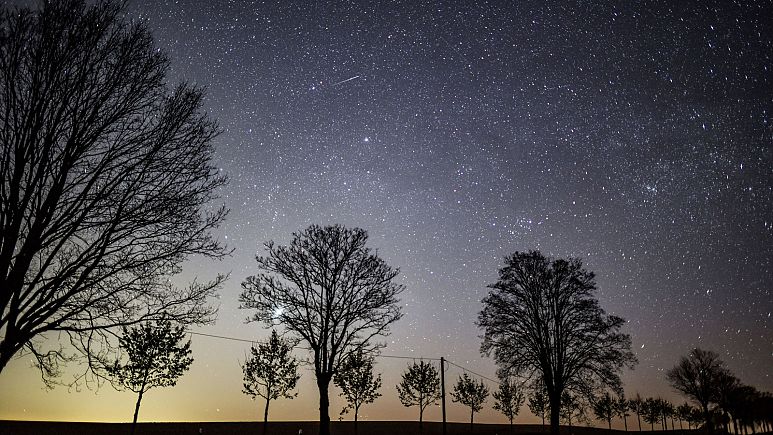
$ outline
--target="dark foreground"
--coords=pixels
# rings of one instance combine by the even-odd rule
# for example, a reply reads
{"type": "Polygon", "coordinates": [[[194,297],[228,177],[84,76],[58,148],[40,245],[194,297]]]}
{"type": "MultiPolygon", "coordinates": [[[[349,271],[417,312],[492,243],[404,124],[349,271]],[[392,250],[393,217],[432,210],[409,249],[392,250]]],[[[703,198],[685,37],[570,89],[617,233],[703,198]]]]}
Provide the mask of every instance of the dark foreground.
{"type": "MultiPolygon", "coordinates": [[[[45,434],[64,435],[122,435],[130,433],[131,424],[127,423],[34,422],[27,421],[0,421],[0,435],[41,435],[45,434]]],[[[254,422],[205,422],[201,423],[138,423],[135,435],[224,435],[238,434],[263,435],[263,424],[254,422]]],[[[471,432],[469,424],[457,423],[447,423],[447,435],[508,435],[512,433],[519,435],[543,435],[549,433],[548,428],[540,425],[514,425],[512,431],[509,425],[497,424],[476,424],[471,432]]],[[[368,421],[359,423],[358,435],[407,435],[420,434],[418,422],[385,421],[368,421]]],[[[298,435],[302,429],[302,435],[318,435],[318,426],[316,422],[271,422],[265,435],[298,435]]],[[[625,435],[623,431],[581,427],[561,427],[561,435],[625,435]]],[[[350,422],[331,422],[331,435],[354,435],[354,424],[350,422]]],[[[442,424],[437,422],[425,422],[421,435],[442,435],[442,424]]],[[[685,435],[693,431],[678,431],[668,431],[668,435],[685,435]]],[[[656,435],[655,431],[646,435],[656,435]]]]}

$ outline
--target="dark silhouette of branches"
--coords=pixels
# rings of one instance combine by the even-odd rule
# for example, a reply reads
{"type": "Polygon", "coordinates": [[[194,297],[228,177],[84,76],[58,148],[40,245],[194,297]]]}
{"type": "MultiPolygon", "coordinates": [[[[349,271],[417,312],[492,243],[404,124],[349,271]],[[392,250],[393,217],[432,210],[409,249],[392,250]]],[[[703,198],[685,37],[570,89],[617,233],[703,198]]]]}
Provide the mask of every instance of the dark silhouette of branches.
{"type": "Polygon", "coordinates": [[[549,402],[546,394],[543,388],[532,388],[532,393],[528,400],[528,406],[532,414],[536,416],[541,417],[543,426],[544,428],[546,415],[549,415],[550,411],[549,406],[549,402]]]}
{"type": "Polygon", "coordinates": [[[499,389],[492,394],[495,401],[493,408],[499,411],[508,418],[512,433],[513,427],[513,420],[518,414],[524,402],[525,398],[520,386],[518,386],[513,378],[509,376],[500,377],[499,389]]]}
{"type": "Polygon", "coordinates": [[[241,308],[256,310],[250,321],[260,321],[269,325],[280,324],[306,344],[313,354],[313,361],[320,397],[320,435],[328,435],[330,422],[328,389],[330,382],[350,355],[361,351],[368,356],[383,346],[373,341],[376,337],[387,335],[391,324],[402,317],[397,297],[404,288],[393,281],[400,271],[389,266],[366,246],[367,232],[358,228],[348,229],[340,225],[322,227],[313,225],[299,233],[295,233],[289,246],[279,246],[271,241],[264,244],[269,254],[255,258],[262,273],[247,278],[242,284],[243,290],[240,297],[241,308]]]}
{"type": "Polygon", "coordinates": [[[630,401],[626,399],[624,394],[622,392],[615,400],[614,406],[616,415],[623,419],[625,432],[629,432],[628,431],[627,419],[630,415],[629,411],[631,410],[630,401]]]}
{"type": "Polygon", "coordinates": [[[629,401],[629,408],[637,415],[638,428],[640,432],[642,431],[641,422],[641,418],[644,413],[644,399],[641,398],[640,394],[637,393],[635,397],[629,401]]]}
{"type": "Polygon", "coordinates": [[[718,402],[721,394],[720,390],[722,378],[729,374],[723,363],[715,352],[696,348],[687,356],[681,358],[677,365],[667,372],[666,377],[673,388],[698,404],[702,410],[707,429],[711,433],[714,427],[710,405],[718,402]]]}
{"type": "Polygon", "coordinates": [[[102,365],[118,328],[161,317],[161,313],[180,324],[198,324],[211,321],[215,310],[206,303],[224,277],[219,276],[213,281],[176,289],[168,280],[189,256],[197,254],[219,259],[228,253],[210,233],[226,216],[225,208],[205,211],[216,190],[226,181],[211,164],[212,142],[218,130],[214,122],[201,112],[202,90],[184,83],[170,90],[165,83],[169,60],[154,47],[152,37],[144,25],[125,21],[121,2],[106,1],[89,4],[82,0],[44,1],[40,10],[2,8],[0,22],[0,232],[0,371],[14,355],[29,353],[36,358],[45,382],[53,382],[61,362],[68,357],[64,348],[46,349],[45,338],[52,333],[63,333],[93,369],[102,365]]]}
{"type": "Polygon", "coordinates": [[[138,394],[133,419],[131,433],[134,434],[139,410],[144,393],[154,387],[170,387],[176,385],[178,379],[184,372],[188,370],[193,361],[190,349],[190,341],[183,343],[186,333],[182,326],[174,327],[168,319],[154,322],[147,322],[137,327],[123,328],[123,334],[119,339],[120,347],[127,355],[126,362],[117,361],[107,367],[107,373],[112,377],[113,385],[118,389],[126,389],[138,394]]]}
{"type": "Polygon", "coordinates": [[[396,387],[399,397],[400,402],[406,407],[417,406],[419,409],[419,421],[420,431],[423,431],[423,413],[428,406],[437,404],[440,397],[440,379],[437,369],[428,362],[421,361],[409,365],[407,370],[403,373],[401,382],[396,387]]]}
{"type": "Polygon", "coordinates": [[[291,394],[301,376],[297,372],[298,362],[291,354],[293,347],[292,343],[280,337],[275,330],[272,330],[270,338],[250,348],[250,356],[242,366],[243,374],[243,392],[253,398],[259,396],[266,400],[264,411],[264,432],[266,434],[270,401],[283,397],[290,399],[294,398],[297,394],[291,394]]]}
{"type": "Polygon", "coordinates": [[[607,391],[603,395],[592,403],[592,410],[597,418],[608,423],[608,428],[611,429],[611,424],[612,420],[617,413],[617,402],[607,391]]]}
{"type": "Polygon", "coordinates": [[[354,412],[354,421],[355,435],[358,433],[358,415],[360,407],[364,404],[372,403],[381,395],[378,391],[382,386],[381,375],[374,376],[373,369],[373,358],[365,356],[360,350],[347,358],[342,365],[340,369],[334,376],[334,382],[342,391],[341,395],[347,400],[347,404],[341,412],[342,416],[352,409],[354,412]]]}
{"type": "Polygon", "coordinates": [[[516,252],[505,259],[506,264],[499,272],[499,281],[489,286],[493,290],[483,299],[484,307],[479,316],[478,324],[484,331],[481,353],[493,356],[500,369],[528,379],[539,378],[544,385],[550,404],[551,433],[558,434],[562,394],[566,391],[589,398],[596,392],[608,388],[617,391],[621,390],[620,372],[623,367],[632,367],[637,362],[631,350],[630,336],[619,331],[626,322],[621,317],[605,314],[594,295],[596,288],[593,273],[585,270],[579,259],[550,259],[535,250],[527,253],[516,252]]]}
{"type": "Polygon", "coordinates": [[[452,401],[460,403],[470,408],[470,429],[473,430],[474,414],[482,410],[482,406],[489,394],[489,388],[481,381],[477,381],[469,377],[465,372],[461,377],[460,375],[456,384],[455,384],[451,393],[452,401]]]}

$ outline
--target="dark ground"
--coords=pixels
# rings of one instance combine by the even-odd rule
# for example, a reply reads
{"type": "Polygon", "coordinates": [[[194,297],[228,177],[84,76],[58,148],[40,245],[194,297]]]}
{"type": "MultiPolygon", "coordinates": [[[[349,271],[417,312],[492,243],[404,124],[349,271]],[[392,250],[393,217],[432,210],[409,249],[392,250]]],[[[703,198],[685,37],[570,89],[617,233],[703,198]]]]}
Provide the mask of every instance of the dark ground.
{"type": "MultiPolygon", "coordinates": [[[[131,423],[94,423],[60,422],[6,421],[0,421],[0,435],[42,435],[46,434],[65,435],[121,435],[130,433],[131,423]]],[[[240,434],[263,435],[261,422],[203,422],[201,423],[138,423],[136,435],[193,435],[200,434],[211,435],[240,434]]],[[[411,435],[420,433],[418,422],[386,421],[368,421],[359,423],[358,435],[411,435]]],[[[469,424],[459,423],[447,423],[447,435],[507,435],[511,433],[509,426],[500,424],[476,424],[471,433],[469,424]]],[[[303,435],[318,435],[317,422],[270,422],[266,435],[298,435],[301,428],[303,435]]],[[[624,431],[582,427],[561,427],[562,435],[625,435],[624,431]]],[[[548,427],[544,428],[540,425],[514,425],[512,433],[520,435],[542,435],[548,433],[548,427]]],[[[354,435],[354,422],[332,422],[331,435],[354,435]]],[[[442,435],[442,424],[437,422],[425,422],[422,435],[442,435]]],[[[678,431],[668,431],[668,435],[685,435],[693,431],[678,431]]],[[[647,435],[658,435],[658,432],[647,431],[647,435]]]]}

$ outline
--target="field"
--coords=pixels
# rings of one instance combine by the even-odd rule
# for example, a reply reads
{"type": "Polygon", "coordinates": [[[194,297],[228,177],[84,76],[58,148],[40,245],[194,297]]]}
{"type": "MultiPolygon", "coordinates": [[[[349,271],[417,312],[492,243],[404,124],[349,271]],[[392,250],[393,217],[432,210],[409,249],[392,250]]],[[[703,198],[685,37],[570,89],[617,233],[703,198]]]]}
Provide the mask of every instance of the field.
{"type": "MultiPolygon", "coordinates": [[[[39,435],[44,434],[67,435],[128,435],[130,431],[130,423],[88,423],[66,422],[0,421],[0,435],[39,435]]],[[[263,435],[263,424],[258,422],[204,422],[200,423],[139,423],[135,435],[211,435],[240,434],[263,435]]],[[[513,433],[519,435],[542,435],[549,432],[540,425],[515,425],[512,430],[508,425],[496,424],[475,424],[471,432],[469,424],[459,423],[447,423],[447,435],[507,435],[513,433]]],[[[407,435],[420,434],[418,422],[386,421],[368,421],[359,423],[359,435],[407,435]]],[[[318,435],[317,422],[271,422],[265,435],[298,435],[301,429],[303,435],[318,435]]],[[[562,435],[624,435],[624,431],[582,427],[562,427],[562,435]]],[[[354,426],[352,422],[331,422],[331,435],[354,435],[354,426]]],[[[437,422],[425,422],[422,435],[442,435],[442,424],[437,422]]],[[[668,435],[685,435],[688,431],[668,431],[668,435]]],[[[648,431],[647,435],[657,434],[648,431]]]]}

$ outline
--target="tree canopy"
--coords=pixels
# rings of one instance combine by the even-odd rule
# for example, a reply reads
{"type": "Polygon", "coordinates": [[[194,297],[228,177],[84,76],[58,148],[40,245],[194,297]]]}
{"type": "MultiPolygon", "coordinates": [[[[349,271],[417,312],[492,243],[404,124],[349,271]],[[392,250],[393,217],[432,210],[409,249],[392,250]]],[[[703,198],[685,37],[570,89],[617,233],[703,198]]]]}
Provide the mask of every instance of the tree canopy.
{"type": "Polygon", "coordinates": [[[212,320],[215,310],[207,302],[224,277],[178,289],[169,280],[192,254],[222,259],[229,252],[210,233],[225,219],[225,208],[208,209],[217,189],[227,181],[211,163],[217,124],[200,110],[204,91],[184,83],[172,88],[167,84],[168,58],[154,47],[153,39],[144,24],[126,21],[122,2],[43,1],[40,10],[2,8],[0,15],[0,90],[0,180],[0,371],[14,355],[33,355],[47,383],[58,375],[60,362],[81,354],[88,362],[101,361],[113,342],[111,330],[164,316],[181,324],[198,324],[212,320]],[[76,352],[44,339],[53,334],[65,335],[76,352]]]}
{"type": "Polygon", "coordinates": [[[152,388],[175,386],[179,377],[190,368],[193,361],[190,348],[190,341],[183,342],[186,332],[182,326],[174,327],[168,319],[152,322],[146,322],[139,326],[130,328],[124,327],[122,335],[119,339],[120,347],[127,357],[125,363],[118,359],[106,369],[113,381],[113,385],[118,389],[126,389],[138,394],[132,426],[132,433],[134,432],[142,398],[145,393],[152,388]]]}
{"type": "Polygon", "coordinates": [[[525,253],[517,252],[505,258],[505,266],[499,270],[499,280],[488,287],[493,290],[483,299],[484,309],[479,313],[478,324],[484,332],[481,350],[484,355],[492,355],[501,371],[529,379],[538,378],[544,386],[550,403],[551,433],[558,433],[562,394],[567,390],[587,398],[608,387],[618,392],[621,388],[620,371],[625,367],[633,367],[637,360],[631,350],[630,336],[620,331],[626,321],[617,316],[607,314],[600,306],[594,294],[596,287],[594,273],[585,270],[580,259],[550,259],[536,250],[525,253]]]}
{"type": "Polygon", "coordinates": [[[419,409],[419,418],[420,430],[423,426],[423,415],[424,411],[428,406],[437,404],[441,397],[439,373],[436,368],[428,362],[422,360],[417,363],[414,361],[403,374],[401,382],[396,387],[399,397],[400,402],[406,407],[417,406],[419,409]]]}

